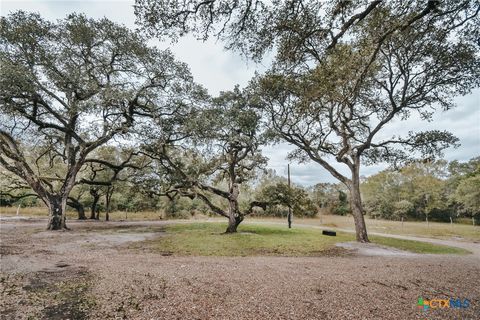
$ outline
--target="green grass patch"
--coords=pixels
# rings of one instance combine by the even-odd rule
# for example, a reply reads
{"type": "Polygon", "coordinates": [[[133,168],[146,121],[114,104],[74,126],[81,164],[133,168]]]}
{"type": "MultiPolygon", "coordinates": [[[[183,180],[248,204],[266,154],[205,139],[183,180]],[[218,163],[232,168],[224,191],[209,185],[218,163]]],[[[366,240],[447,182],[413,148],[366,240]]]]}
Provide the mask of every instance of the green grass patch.
{"type": "Polygon", "coordinates": [[[269,256],[273,255],[286,256],[313,256],[333,252],[340,253],[341,249],[335,247],[335,243],[353,240],[352,236],[348,234],[341,234],[336,237],[321,236],[318,230],[300,228],[288,229],[284,227],[255,225],[251,224],[240,225],[237,234],[224,234],[227,225],[223,223],[188,223],[165,226],[166,234],[154,240],[146,241],[154,250],[165,254],[211,256],[269,256]]]}
{"type": "Polygon", "coordinates": [[[470,253],[470,251],[460,248],[441,245],[431,244],[431,243],[408,240],[399,239],[384,237],[373,236],[369,236],[371,242],[381,245],[386,246],[393,247],[402,250],[416,253],[429,254],[459,254],[461,255],[470,253]]]}
{"type": "MultiPolygon", "coordinates": [[[[336,237],[323,236],[321,230],[307,227],[298,227],[291,229],[281,226],[277,226],[253,224],[244,224],[240,226],[237,234],[224,234],[227,225],[223,223],[184,223],[165,226],[163,235],[155,239],[135,244],[134,246],[148,247],[159,253],[166,255],[225,256],[307,256],[338,255],[345,253],[345,249],[337,248],[335,244],[341,242],[355,241],[354,234],[339,232],[336,237]]],[[[372,242],[379,244],[419,253],[446,253],[458,254],[466,253],[465,250],[420,242],[378,237],[372,237],[372,242]]]]}

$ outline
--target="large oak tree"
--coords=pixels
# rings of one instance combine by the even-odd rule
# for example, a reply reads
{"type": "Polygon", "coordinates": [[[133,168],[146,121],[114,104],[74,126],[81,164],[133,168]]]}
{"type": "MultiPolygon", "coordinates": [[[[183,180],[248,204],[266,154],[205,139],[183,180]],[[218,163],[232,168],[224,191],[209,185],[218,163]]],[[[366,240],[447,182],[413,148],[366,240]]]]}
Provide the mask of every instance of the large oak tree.
{"type": "Polygon", "coordinates": [[[160,36],[178,37],[186,33],[193,33],[204,39],[211,35],[223,40],[229,49],[237,49],[257,60],[272,48],[276,54],[271,70],[253,83],[265,103],[272,125],[280,137],[297,147],[292,157],[317,162],[348,188],[358,241],[368,242],[360,191],[360,168],[362,164],[382,162],[400,162],[416,156],[431,157],[440,155],[442,150],[458,141],[451,134],[442,130],[426,132],[412,132],[405,136],[381,137],[380,133],[391,121],[408,119],[413,113],[418,113],[423,120],[430,120],[435,109],[448,109],[454,106],[453,97],[466,94],[479,85],[479,8],[475,1],[314,1],[231,1],[227,0],[195,1],[171,1],[167,7],[163,1],[149,0],[137,0],[136,13],[139,21],[146,30],[160,36]],[[332,161],[342,164],[350,174],[344,175],[332,165],[332,161]]]}
{"type": "Polygon", "coordinates": [[[81,15],[73,14],[55,23],[47,22],[37,14],[30,14],[20,11],[1,18],[0,33],[0,165],[23,179],[47,206],[50,214],[48,229],[65,229],[65,209],[70,192],[78,181],[78,174],[87,161],[92,164],[95,150],[104,145],[126,141],[128,135],[136,124],[171,113],[179,105],[185,104],[184,100],[195,87],[187,67],[175,60],[170,52],[148,47],[145,38],[106,19],[94,20],[81,15]]]}
{"type": "Polygon", "coordinates": [[[265,143],[262,124],[261,115],[255,104],[246,94],[237,88],[231,92],[223,92],[219,97],[210,100],[208,105],[195,110],[184,116],[185,121],[177,121],[182,126],[177,126],[177,136],[157,137],[153,135],[151,141],[143,147],[147,155],[156,160],[156,168],[154,172],[164,183],[159,190],[157,184],[150,183],[149,189],[152,194],[168,196],[168,197],[183,196],[200,199],[215,213],[228,219],[227,233],[235,233],[239,224],[244,220],[245,216],[252,213],[254,207],[265,208],[266,203],[254,200],[242,208],[239,202],[239,198],[242,184],[254,178],[257,172],[264,167],[267,159],[262,156],[260,147],[265,143]]]}

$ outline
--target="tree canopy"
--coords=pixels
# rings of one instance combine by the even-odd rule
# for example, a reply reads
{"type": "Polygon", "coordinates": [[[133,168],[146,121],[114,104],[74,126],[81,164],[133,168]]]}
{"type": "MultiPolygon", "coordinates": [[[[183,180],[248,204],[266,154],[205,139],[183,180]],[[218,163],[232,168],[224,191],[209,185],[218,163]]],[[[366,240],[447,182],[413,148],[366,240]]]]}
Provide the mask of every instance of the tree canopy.
{"type": "Polygon", "coordinates": [[[184,137],[168,145],[164,141],[155,136],[151,136],[151,140],[143,146],[145,153],[157,161],[157,174],[163,177],[166,183],[158,194],[172,197],[177,195],[200,199],[214,212],[229,219],[229,226],[226,232],[234,232],[246,215],[251,213],[254,206],[265,206],[257,201],[252,201],[244,211],[239,205],[239,196],[241,184],[252,179],[257,171],[265,166],[267,159],[261,155],[260,146],[266,142],[262,130],[261,114],[255,108],[255,101],[248,98],[248,94],[237,88],[233,91],[221,93],[219,97],[212,99],[207,107],[194,110],[178,131],[184,132],[184,137]],[[227,211],[210,199],[212,196],[218,197],[229,204],[227,211]],[[226,184],[223,188],[222,183],[226,184]]]}
{"type": "Polygon", "coordinates": [[[50,228],[56,229],[65,227],[64,212],[68,195],[77,182],[78,173],[87,162],[92,162],[93,151],[117,138],[125,139],[137,123],[142,123],[141,118],[158,119],[173,112],[176,107],[185,104],[184,99],[197,89],[186,65],[176,61],[170,52],[148,47],[144,37],[106,19],[94,20],[78,14],[72,14],[56,23],[45,21],[37,14],[30,14],[20,11],[1,18],[0,39],[1,54],[0,93],[1,120],[0,129],[0,162],[3,167],[21,177],[45,203],[51,211],[50,228]]]}

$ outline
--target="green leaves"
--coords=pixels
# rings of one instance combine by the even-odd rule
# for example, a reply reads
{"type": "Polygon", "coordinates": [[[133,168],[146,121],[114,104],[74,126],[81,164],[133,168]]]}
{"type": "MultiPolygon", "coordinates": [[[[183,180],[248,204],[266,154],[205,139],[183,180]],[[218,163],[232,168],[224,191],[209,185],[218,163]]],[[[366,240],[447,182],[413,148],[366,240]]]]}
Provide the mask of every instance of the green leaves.
{"type": "Polygon", "coordinates": [[[397,167],[403,164],[411,162],[418,158],[423,159],[428,159],[433,160],[443,155],[443,150],[450,147],[459,147],[458,143],[459,139],[449,132],[436,130],[417,132],[418,133],[410,132],[407,137],[399,137],[393,136],[392,138],[383,140],[381,143],[373,143],[369,149],[364,152],[363,157],[366,164],[373,164],[385,162],[390,163],[397,167]]]}
{"type": "Polygon", "coordinates": [[[480,214],[480,175],[476,175],[467,178],[461,181],[455,191],[453,198],[456,202],[460,204],[461,210],[466,213],[469,213],[473,216],[480,214]]]}
{"type": "Polygon", "coordinates": [[[37,14],[29,14],[20,11],[1,18],[0,41],[0,107],[2,111],[0,127],[1,134],[17,144],[18,154],[0,152],[0,163],[7,168],[27,181],[31,188],[47,203],[55,196],[65,200],[74,186],[79,182],[108,185],[117,178],[121,168],[105,165],[107,156],[101,152],[94,152],[104,146],[124,146],[133,147],[147,130],[162,134],[161,138],[167,141],[179,139],[178,123],[205,94],[204,89],[195,84],[186,65],[176,61],[170,51],[149,47],[145,37],[105,18],[97,20],[75,13],[53,23],[45,21],[37,14]]]}
{"type": "Polygon", "coordinates": [[[285,210],[290,206],[295,216],[304,216],[311,217],[316,215],[317,210],[308,196],[307,192],[303,189],[295,186],[289,187],[287,183],[279,182],[275,184],[264,186],[261,190],[260,199],[268,204],[266,214],[272,214],[276,215],[282,208],[285,210]]]}
{"type": "Polygon", "coordinates": [[[431,219],[449,221],[450,217],[454,218],[464,215],[470,216],[478,214],[479,210],[478,203],[478,171],[475,171],[479,161],[475,158],[465,163],[454,161],[449,164],[444,160],[415,162],[395,170],[385,170],[369,177],[362,183],[361,189],[367,213],[371,215],[389,219],[398,219],[402,218],[424,219],[426,215],[431,219]]]}

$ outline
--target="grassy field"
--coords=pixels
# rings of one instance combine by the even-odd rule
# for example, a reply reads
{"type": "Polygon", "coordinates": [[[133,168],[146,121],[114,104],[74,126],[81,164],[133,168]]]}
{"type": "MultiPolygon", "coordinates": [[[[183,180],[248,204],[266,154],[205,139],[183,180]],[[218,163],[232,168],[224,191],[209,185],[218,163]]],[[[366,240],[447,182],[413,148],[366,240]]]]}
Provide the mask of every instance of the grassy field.
{"type": "MultiPolygon", "coordinates": [[[[280,226],[271,226],[255,224],[240,225],[238,234],[227,235],[223,233],[226,227],[224,223],[211,223],[191,223],[166,226],[164,235],[153,240],[149,240],[141,244],[142,248],[146,246],[161,254],[213,256],[306,256],[333,255],[342,254],[342,250],[334,245],[340,242],[354,241],[354,235],[347,233],[338,232],[336,237],[323,236],[320,230],[307,227],[299,227],[290,230],[280,226]]],[[[375,236],[370,239],[374,243],[417,253],[446,254],[465,254],[469,252],[462,249],[406,240],[400,240],[375,236]]]]}

